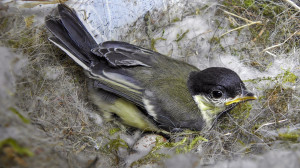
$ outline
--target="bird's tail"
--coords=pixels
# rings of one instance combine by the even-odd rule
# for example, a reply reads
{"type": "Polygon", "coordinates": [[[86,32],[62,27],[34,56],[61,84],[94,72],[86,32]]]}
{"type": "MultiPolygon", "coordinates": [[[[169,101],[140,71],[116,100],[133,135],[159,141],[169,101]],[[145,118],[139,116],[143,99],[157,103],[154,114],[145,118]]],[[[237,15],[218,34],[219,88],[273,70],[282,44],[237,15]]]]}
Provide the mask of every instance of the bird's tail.
{"type": "Polygon", "coordinates": [[[56,18],[52,16],[47,16],[45,22],[47,28],[53,33],[54,37],[50,37],[49,40],[57,46],[64,51],[76,62],[85,69],[89,71],[89,67],[97,62],[97,60],[93,54],[91,53],[91,49],[97,46],[96,42],[87,30],[78,17],[75,11],[63,4],[58,4],[58,11],[61,18],[56,18]]]}

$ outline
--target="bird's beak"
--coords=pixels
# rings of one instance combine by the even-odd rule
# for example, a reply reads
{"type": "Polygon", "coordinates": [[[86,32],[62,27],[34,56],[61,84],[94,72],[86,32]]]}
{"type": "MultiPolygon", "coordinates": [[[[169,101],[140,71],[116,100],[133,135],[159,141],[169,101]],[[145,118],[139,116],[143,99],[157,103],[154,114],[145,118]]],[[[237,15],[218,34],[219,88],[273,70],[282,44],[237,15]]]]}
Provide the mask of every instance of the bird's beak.
{"type": "Polygon", "coordinates": [[[234,103],[237,103],[246,101],[253,100],[257,99],[257,97],[252,93],[248,91],[244,90],[242,94],[230,100],[229,100],[226,102],[225,103],[226,106],[230,105],[234,103]]]}

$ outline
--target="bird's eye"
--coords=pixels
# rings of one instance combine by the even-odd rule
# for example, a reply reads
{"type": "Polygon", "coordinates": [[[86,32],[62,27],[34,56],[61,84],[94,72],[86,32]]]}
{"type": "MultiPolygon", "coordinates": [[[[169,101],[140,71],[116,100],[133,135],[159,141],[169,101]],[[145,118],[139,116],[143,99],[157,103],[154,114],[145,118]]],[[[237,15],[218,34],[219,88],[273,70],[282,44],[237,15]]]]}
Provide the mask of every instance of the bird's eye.
{"type": "Polygon", "coordinates": [[[212,93],[211,93],[213,98],[216,98],[217,99],[222,97],[223,95],[222,91],[218,90],[214,90],[216,91],[212,91],[212,93]]]}

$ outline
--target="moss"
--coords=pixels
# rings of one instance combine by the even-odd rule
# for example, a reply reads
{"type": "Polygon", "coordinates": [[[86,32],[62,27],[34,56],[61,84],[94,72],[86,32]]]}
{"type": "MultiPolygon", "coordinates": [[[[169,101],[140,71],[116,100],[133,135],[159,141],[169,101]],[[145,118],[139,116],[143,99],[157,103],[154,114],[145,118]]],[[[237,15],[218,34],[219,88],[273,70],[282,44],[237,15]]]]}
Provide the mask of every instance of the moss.
{"type": "Polygon", "coordinates": [[[1,35],[3,31],[4,32],[8,26],[9,20],[9,18],[7,17],[3,17],[5,18],[0,18],[0,24],[1,22],[0,27],[0,33],[1,35]]]}
{"type": "Polygon", "coordinates": [[[223,130],[230,130],[236,128],[236,125],[237,123],[239,125],[243,125],[245,121],[249,118],[250,114],[251,109],[252,111],[252,106],[250,103],[246,102],[247,103],[242,103],[238,104],[234,109],[232,109],[228,114],[232,117],[225,116],[225,114],[224,114],[219,118],[220,122],[218,122],[219,128],[223,130]],[[236,123],[236,124],[233,124],[232,125],[232,121],[231,117],[234,119],[236,123]]]}
{"type": "MultiPolygon", "coordinates": [[[[260,118],[265,121],[267,117],[271,117],[268,115],[272,114],[272,119],[276,122],[280,120],[282,120],[283,116],[288,116],[291,114],[291,110],[293,110],[293,103],[294,101],[292,96],[297,92],[293,89],[286,86],[283,86],[283,84],[288,82],[292,83],[296,83],[297,79],[297,76],[288,70],[284,70],[284,72],[277,75],[278,76],[272,77],[258,78],[254,80],[250,80],[250,82],[254,83],[258,83],[262,81],[266,81],[275,86],[268,89],[265,89],[263,94],[258,98],[259,102],[263,105],[262,109],[266,110],[266,113],[260,118]]],[[[258,121],[252,128],[252,133],[253,133],[259,136],[255,131],[262,125],[258,121]]],[[[291,121],[296,120],[297,117],[291,117],[290,119],[291,121]]],[[[259,120],[258,118],[257,121],[259,120]]]]}
{"type": "Polygon", "coordinates": [[[28,167],[28,162],[24,159],[29,156],[29,157],[33,156],[33,154],[28,148],[24,147],[21,146],[16,140],[11,138],[7,138],[7,139],[0,141],[0,161],[1,165],[0,167],[4,166],[5,167],[28,167]]]}
{"type": "Polygon", "coordinates": [[[112,153],[117,152],[119,148],[124,148],[128,149],[129,147],[126,142],[122,139],[120,138],[116,138],[118,139],[111,139],[105,146],[104,144],[103,151],[109,152],[107,153],[112,153]]]}
{"type": "Polygon", "coordinates": [[[9,107],[8,109],[19,117],[24,123],[29,124],[30,122],[30,120],[23,116],[17,109],[13,107],[9,107]]]}
{"type": "Polygon", "coordinates": [[[284,88],[279,84],[278,84],[273,87],[273,88],[265,90],[265,94],[268,101],[268,103],[264,105],[267,107],[267,106],[276,114],[277,114],[279,118],[282,114],[289,112],[288,111],[288,103],[290,102],[293,91],[292,89],[288,88],[284,88]]]}
{"type": "Polygon", "coordinates": [[[247,148],[247,144],[240,139],[237,139],[237,142],[245,148],[244,151],[245,149],[245,153],[247,153],[251,152],[251,150],[248,146],[247,148]]]}
{"type": "MultiPolygon", "coordinates": [[[[255,84],[260,82],[263,81],[267,81],[274,82],[280,85],[283,83],[287,83],[288,82],[292,83],[296,83],[296,82],[298,78],[296,75],[288,70],[284,70],[284,72],[277,75],[278,76],[272,77],[266,77],[251,79],[242,81],[245,82],[250,82],[255,84]]],[[[270,63],[269,66],[271,65],[270,63]]]]}
{"type": "Polygon", "coordinates": [[[220,44],[220,38],[218,37],[212,37],[209,41],[209,43],[214,44],[220,44]]]}
{"type": "Polygon", "coordinates": [[[145,32],[148,37],[152,37],[152,31],[155,30],[155,26],[157,25],[153,24],[153,20],[152,20],[150,12],[148,11],[144,16],[144,21],[146,26],[145,27],[145,32]]]}
{"type": "Polygon", "coordinates": [[[208,42],[213,45],[215,45],[220,49],[223,51],[225,51],[225,49],[221,44],[221,38],[215,36],[211,38],[208,42]]]}
{"type": "MultiPolygon", "coordinates": [[[[247,19],[253,21],[262,21],[262,24],[258,24],[247,27],[250,32],[250,40],[255,41],[256,46],[260,45],[264,48],[273,45],[278,44],[279,41],[283,42],[283,40],[288,38],[289,34],[298,31],[299,20],[295,16],[297,11],[292,8],[287,8],[286,3],[280,1],[272,2],[274,1],[256,0],[224,0],[223,3],[224,7],[230,12],[247,19]],[[285,37],[284,39],[281,37],[285,37]]],[[[288,40],[290,41],[284,43],[284,45],[277,47],[271,50],[277,50],[287,52],[291,51],[299,42],[298,38],[295,36],[288,40]]],[[[245,21],[240,19],[236,19],[237,22],[240,22],[240,24],[245,24],[245,21]]],[[[237,26],[230,24],[231,29],[237,26]]],[[[263,62],[263,60],[260,61],[263,62]]]]}
{"type": "Polygon", "coordinates": [[[262,29],[264,29],[264,25],[258,25],[260,24],[249,27],[249,30],[251,34],[251,38],[254,39],[256,39],[256,43],[263,44],[265,45],[270,43],[271,42],[269,38],[270,38],[270,30],[264,30],[263,33],[261,33],[262,29]]]}
{"type": "MultiPolygon", "coordinates": [[[[201,136],[196,136],[198,137],[193,138],[191,142],[184,144],[185,142],[186,141],[180,142],[182,144],[177,144],[173,146],[179,146],[179,147],[176,148],[176,152],[177,154],[182,153],[187,153],[191,151],[197,147],[200,141],[202,141],[207,142],[208,140],[201,136]],[[182,147],[181,147],[178,145],[182,145],[182,147]]],[[[185,140],[184,138],[183,140],[185,140]]]]}
{"type": "MultiPolygon", "coordinates": [[[[206,142],[208,141],[207,139],[199,135],[191,139],[187,137],[180,137],[182,138],[180,141],[176,142],[168,142],[158,139],[156,141],[155,147],[153,147],[151,151],[144,157],[132,163],[131,166],[146,165],[144,164],[155,163],[159,163],[162,159],[171,157],[167,154],[163,153],[159,153],[160,149],[165,148],[171,148],[176,151],[177,154],[183,153],[187,153],[195,149],[201,140],[202,141],[206,142]]],[[[161,138],[163,137],[159,137],[157,138],[161,138]]]]}
{"type": "Polygon", "coordinates": [[[278,136],[279,139],[282,140],[287,141],[298,142],[298,140],[300,136],[300,132],[299,131],[297,132],[283,133],[279,133],[278,136]]]}
{"type": "Polygon", "coordinates": [[[182,29],[181,32],[181,34],[177,34],[177,38],[174,40],[177,42],[181,41],[186,35],[189,31],[189,29],[187,30],[186,31],[182,33],[182,29]]]}
{"type": "Polygon", "coordinates": [[[37,45],[38,46],[50,43],[49,42],[47,38],[47,34],[45,29],[43,28],[29,28],[25,27],[25,28],[21,30],[18,34],[19,35],[13,34],[11,34],[11,32],[5,34],[9,37],[7,37],[3,38],[2,42],[7,46],[14,49],[18,51],[20,51],[24,54],[32,55],[37,53],[40,51],[37,49],[37,45]]]}
{"type": "Polygon", "coordinates": [[[136,161],[131,164],[130,167],[138,167],[142,165],[153,164],[157,163],[157,164],[164,158],[170,158],[170,156],[166,154],[160,153],[150,153],[144,157],[143,158],[136,161]]]}
{"type": "Polygon", "coordinates": [[[27,28],[30,28],[34,22],[34,17],[36,16],[32,15],[30,16],[25,18],[24,21],[25,19],[25,24],[27,28]]]}
{"type": "Polygon", "coordinates": [[[169,143],[164,141],[163,138],[164,137],[158,137],[157,136],[155,145],[147,155],[136,161],[131,164],[131,167],[142,165],[153,163],[157,163],[161,161],[164,158],[169,158],[170,156],[166,154],[157,152],[164,147],[165,147],[171,144],[169,143]]]}
{"type": "Polygon", "coordinates": [[[176,17],[177,18],[172,19],[171,23],[172,21],[172,23],[180,21],[180,18],[176,17]]]}
{"type": "Polygon", "coordinates": [[[6,138],[8,139],[5,139],[1,141],[0,142],[0,150],[3,150],[5,146],[9,146],[13,149],[16,154],[26,156],[33,156],[33,154],[28,148],[24,147],[21,146],[15,139],[11,138],[6,138]]]}
{"type": "Polygon", "coordinates": [[[233,118],[237,119],[241,119],[244,120],[248,118],[250,114],[251,109],[252,111],[252,106],[251,104],[246,102],[247,103],[243,103],[236,105],[238,106],[234,108],[230,113],[233,117],[233,118]]]}
{"type": "Polygon", "coordinates": [[[109,134],[112,135],[113,135],[121,130],[120,128],[113,128],[109,130],[109,134]]]}
{"type": "Polygon", "coordinates": [[[288,82],[292,83],[296,83],[297,77],[296,75],[288,70],[285,70],[284,74],[283,72],[283,83],[287,83],[288,82]]]}
{"type": "Polygon", "coordinates": [[[159,40],[164,40],[164,41],[167,39],[160,37],[159,38],[153,39],[151,39],[151,49],[157,52],[156,48],[155,47],[156,42],[159,40]]]}
{"type": "Polygon", "coordinates": [[[254,6],[255,1],[253,0],[244,0],[244,4],[246,8],[248,8],[252,6],[253,4],[254,6]]]}
{"type": "Polygon", "coordinates": [[[263,4],[260,4],[260,8],[261,6],[263,13],[262,11],[263,16],[265,16],[272,19],[277,15],[284,11],[284,7],[277,5],[274,3],[267,3],[263,4]]]}

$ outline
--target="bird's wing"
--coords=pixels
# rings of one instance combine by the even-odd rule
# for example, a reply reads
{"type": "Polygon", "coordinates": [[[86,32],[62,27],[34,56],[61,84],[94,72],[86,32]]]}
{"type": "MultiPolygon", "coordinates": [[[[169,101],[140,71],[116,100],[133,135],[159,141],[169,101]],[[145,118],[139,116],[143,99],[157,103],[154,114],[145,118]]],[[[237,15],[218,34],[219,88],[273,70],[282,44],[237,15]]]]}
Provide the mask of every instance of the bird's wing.
{"type": "Polygon", "coordinates": [[[142,84],[136,79],[125,69],[120,67],[116,68],[110,67],[108,65],[104,65],[100,63],[91,68],[89,72],[89,76],[94,79],[95,79],[94,83],[94,87],[103,89],[118,95],[125,98],[138,105],[143,108],[142,95],[143,97],[144,88],[142,84]]]}
{"type": "Polygon", "coordinates": [[[153,55],[161,55],[158,53],[150,50],[137,46],[124,42],[116,41],[107,41],[102,43],[97,47],[96,47],[91,50],[94,54],[107,60],[110,66],[114,67],[123,66],[140,66],[151,67],[151,64],[154,64],[154,59],[150,57],[153,55]]]}
{"type": "Polygon", "coordinates": [[[153,68],[157,68],[157,60],[164,56],[156,52],[124,42],[114,41],[107,41],[100,44],[96,47],[90,50],[95,56],[100,60],[98,64],[91,66],[90,73],[90,77],[96,79],[94,86],[101,88],[121,96],[144,108],[143,96],[145,89],[144,80],[141,80],[141,78],[146,79],[151,79],[152,77],[153,68]],[[146,72],[144,74],[139,72],[146,72]]]}

